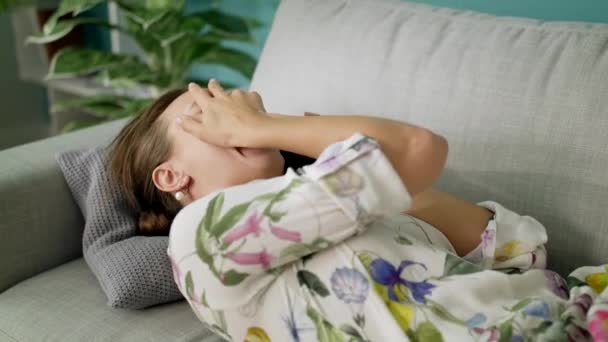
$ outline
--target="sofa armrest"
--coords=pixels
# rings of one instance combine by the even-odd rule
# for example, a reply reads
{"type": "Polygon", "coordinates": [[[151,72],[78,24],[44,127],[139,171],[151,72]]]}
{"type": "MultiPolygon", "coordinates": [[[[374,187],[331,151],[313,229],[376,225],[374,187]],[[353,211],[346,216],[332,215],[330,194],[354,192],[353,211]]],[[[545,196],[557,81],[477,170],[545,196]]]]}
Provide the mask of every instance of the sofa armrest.
{"type": "Polygon", "coordinates": [[[55,154],[63,151],[105,145],[113,138],[129,119],[122,119],[116,121],[0,151],[0,271],[0,292],[29,277],[78,257],[82,256],[82,236],[84,225],[83,218],[77,205],[74,201],[55,158],[55,154]]]}

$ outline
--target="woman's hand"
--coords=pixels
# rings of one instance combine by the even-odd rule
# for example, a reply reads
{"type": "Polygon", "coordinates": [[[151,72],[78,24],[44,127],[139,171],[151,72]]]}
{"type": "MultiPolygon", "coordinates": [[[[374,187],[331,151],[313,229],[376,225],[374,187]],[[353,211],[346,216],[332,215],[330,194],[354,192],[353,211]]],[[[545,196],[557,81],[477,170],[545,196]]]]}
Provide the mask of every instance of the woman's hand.
{"type": "Polygon", "coordinates": [[[261,125],[270,118],[265,112],[261,97],[255,92],[245,92],[239,89],[232,90],[229,94],[225,91],[218,82],[213,79],[209,81],[208,90],[203,89],[192,82],[187,89],[200,109],[196,115],[179,115],[177,121],[184,130],[202,140],[215,145],[230,147],[258,147],[256,143],[256,132],[261,125]]]}

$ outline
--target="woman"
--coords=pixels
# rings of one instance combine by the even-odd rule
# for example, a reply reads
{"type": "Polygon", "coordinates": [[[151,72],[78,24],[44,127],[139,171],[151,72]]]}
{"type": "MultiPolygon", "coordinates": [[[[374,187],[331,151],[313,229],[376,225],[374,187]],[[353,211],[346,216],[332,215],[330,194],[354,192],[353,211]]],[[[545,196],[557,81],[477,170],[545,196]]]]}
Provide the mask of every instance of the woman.
{"type": "Polygon", "coordinates": [[[192,83],[186,91],[172,91],[161,97],[148,109],[129,123],[112,143],[110,168],[113,176],[127,191],[129,202],[141,211],[140,231],[149,233],[170,231],[169,253],[177,284],[198,318],[229,341],[295,341],[320,340],[391,341],[438,336],[455,340],[496,338],[507,321],[513,336],[534,330],[541,323],[515,318],[527,305],[512,306],[521,300],[561,301],[566,295],[563,280],[549,271],[526,272],[517,279],[506,274],[545,267],[546,229],[532,217],[519,215],[494,202],[471,203],[431,188],[443,169],[448,149],[446,139],[426,129],[401,122],[365,116],[330,116],[308,115],[301,117],[267,113],[257,92],[226,91],[213,79],[206,90],[192,83]],[[285,164],[295,156],[309,160],[311,165],[285,164]]]}

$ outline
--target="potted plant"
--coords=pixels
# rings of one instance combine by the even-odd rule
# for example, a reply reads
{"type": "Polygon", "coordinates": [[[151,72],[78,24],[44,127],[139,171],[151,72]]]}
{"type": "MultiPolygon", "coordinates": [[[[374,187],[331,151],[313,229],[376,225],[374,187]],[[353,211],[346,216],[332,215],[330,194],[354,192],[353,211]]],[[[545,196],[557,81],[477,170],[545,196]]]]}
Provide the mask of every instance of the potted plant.
{"type": "Polygon", "coordinates": [[[251,56],[239,50],[221,45],[225,41],[253,42],[252,29],[260,25],[258,21],[225,13],[215,8],[189,13],[184,13],[184,0],[111,0],[120,8],[125,20],[122,24],[110,23],[107,19],[78,16],[83,12],[110,0],[62,0],[56,10],[43,25],[40,33],[27,39],[27,43],[46,44],[64,37],[79,25],[95,25],[119,31],[133,38],[142,52],[139,56],[77,47],[66,47],[56,52],[50,63],[47,79],[51,80],[81,76],[90,76],[111,90],[102,94],[72,99],[56,104],[51,111],[76,109],[95,115],[96,119],[69,122],[62,131],[68,131],[107,121],[134,115],[165,90],[184,86],[190,81],[206,82],[207,80],[190,78],[189,71],[193,64],[219,64],[234,70],[247,78],[251,78],[257,61],[251,56]]]}

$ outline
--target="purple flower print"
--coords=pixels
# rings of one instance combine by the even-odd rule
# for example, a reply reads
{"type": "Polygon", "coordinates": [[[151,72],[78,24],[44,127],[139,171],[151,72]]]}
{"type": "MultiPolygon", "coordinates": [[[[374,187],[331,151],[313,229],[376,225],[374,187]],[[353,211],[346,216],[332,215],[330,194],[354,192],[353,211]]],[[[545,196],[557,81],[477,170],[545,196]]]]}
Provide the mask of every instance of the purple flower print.
{"type": "Polygon", "coordinates": [[[230,253],[226,255],[229,259],[238,264],[243,265],[261,265],[265,268],[269,267],[273,257],[264,250],[259,252],[252,252],[230,253]]]}
{"type": "Polygon", "coordinates": [[[341,161],[338,157],[342,152],[342,142],[339,142],[332,144],[325,149],[317,159],[317,160],[314,164],[314,166],[322,171],[333,171],[341,165],[341,161]]]}
{"type": "Polygon", "coordinates": [[[368,295],[370,287],[368,279],[359,271],[353,268],[348,268],[337,268],[333,273],[330,279],[333,292],[334,292],[339,299],[350,306],[354,315],[354,321],[360,326],[364,326],[364,317],[362,313],[362,307],[368,295]]]}
{"type": "Polygon", "coordinates": [[[482,313],[477,313],[465,322],[466,326],[470,329],[472,329],[477,326],[484,323],[487,319],[486,315],[482,313]]]}
{"type": "Polygon", "coordinates": [[[497,230],[488,228],[483,231],[483,232],[481,236],[481,241],[482,251],[484,255],[485,256],[486,256],[492,253],[494,248],[495,242],[496,231],[497,230]]]}
{"type": "Polygon", "coordinates": [[[260,223],[261,223],[263,216],[256,213],[258,212],[254,212],[248,217],[242,225],[231,230],[225,235],[223,239],[225,243],[231,243],[240,239],[250,234],[254,234],[257,238],[261,231],[260,223]]]}
{"type": "Polygon", "coordinates": [[[270,229],[272,234],[278,238],[284,240],[286,240],[294,242],[300,242],[302,241],[301,234],[300,232],[293,231],[278,227],[279,226],[270,225],[270,229]]]}
{"type": "Polygon", "coordinates": [[[569,293],[566,281],[558,274],[552,271],[548,270],[542,270],[546,279],[546,284],[553,293],[558,296],[564,299],[568,299],[569,293]]]}
{"type": "Polygon", "coordinates": [[[528,314],[526,315],[542,318],[546,321],[550,321],[551,320],[550,315],[550,310],[549,305],[545,302],[537,301],[539,302],[535,302],[528,305],[524,308],[523,313],[528,314]]]}
{"type": "Polygon", "coordinates": [[[333,273],[330,279],[332,287],[332,289],[338,298],[348,304],[353,303],[361,304],[366,300],[370,287],[369,282],[363,274],[354,268],[337,268],[333,273]]]}
{"type": "Polygon", "coordinates": [[[395,292],[395,286],[402,285],[409,289],[415,301],[425,304],[424,296],[430,294],[432,289],[436,286],[426,281],[419,282],[411,281],[402,278],[401,275],[402,271],[407,267],[417,264],[426,269],[424,264],[407,260],[401,262],[398,268],[395,268],[391,263],[381,258],[379,258],[372,261],[369,266],[371,271],[371,275],[374,281],[382,285],[387,286],[389,299],[396,302],[400,302],[400,300],[395,292]]]}

